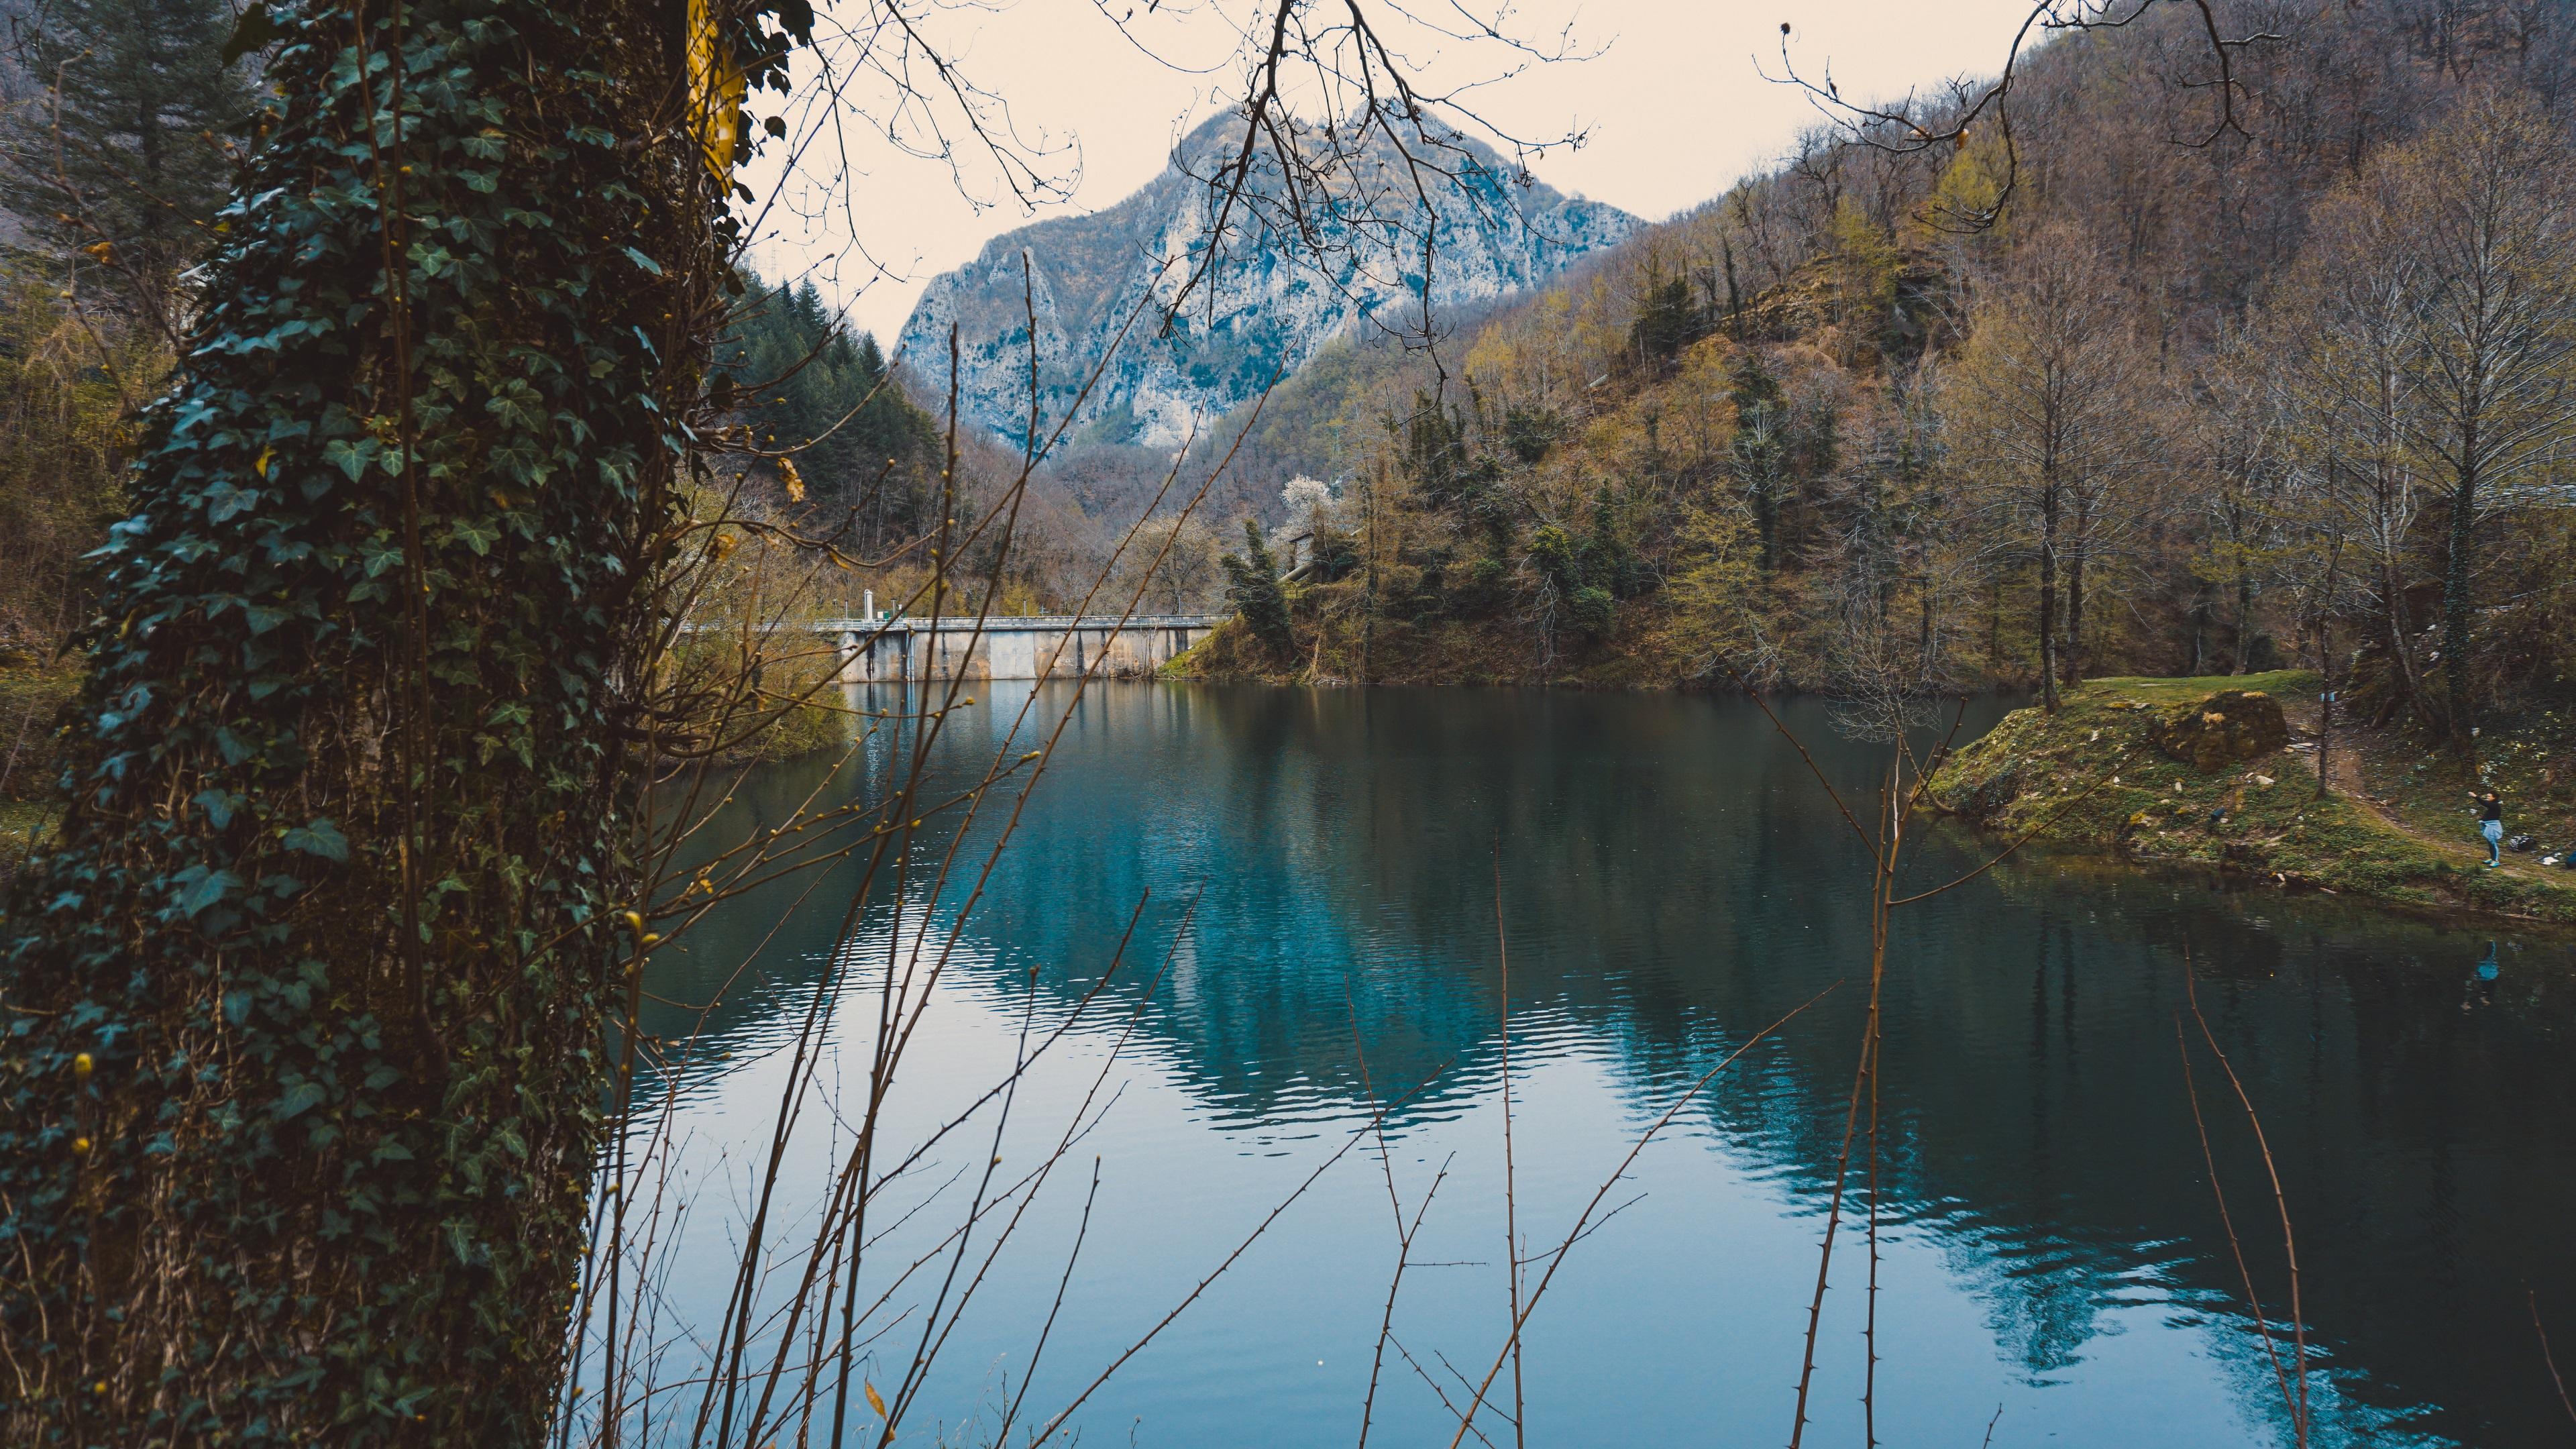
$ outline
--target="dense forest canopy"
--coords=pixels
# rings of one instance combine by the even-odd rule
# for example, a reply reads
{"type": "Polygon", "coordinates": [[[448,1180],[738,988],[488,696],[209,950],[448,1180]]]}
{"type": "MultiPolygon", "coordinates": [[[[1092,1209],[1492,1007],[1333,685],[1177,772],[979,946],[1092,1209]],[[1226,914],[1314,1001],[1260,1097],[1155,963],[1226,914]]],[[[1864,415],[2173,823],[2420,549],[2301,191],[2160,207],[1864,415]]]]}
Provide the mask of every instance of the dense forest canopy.
{"type": "Polygon", "coordinates": [[[761,285],[753,278],[745,303],[716,347],[714,392],[729,401],[757,447],[786,456],[797,482],[790,501],[839,517],[856,548],[871,554],[924,531],[936,506],[941,443],[935,419],[913,404],[871,334],[853,335],[808,279],[792,285],[761,285]]]}
{"type": "Polygon", "coordinates": [[[1252,428],[1237,497],[1262,502],[1292,472],[1336,478],[1354,571],[1301,603],[1332,672],[1380,678],[1500,677],[1682,682],[1736,670],[1875,699],[2006,681],[2053,691],[2082,674],[2247,672],[2293,661],[2325,669],[2370,713],[2466,740],[2483,710],[2564,689],[2570,442],[2576,442],[2576,314],[2568,187],[2576,6],[2361,3],[2324,7],[2221,5],[2228,32],[2269,36],[2239,50],[2229,113],[2205,84],[2209,44],[2196,14],[2156,9],[2128,29],[2062,35],[2025,57],[2013,81],[2010,139],[1989,115],[1938,147],[1869,119],[1810,131],[1782,164],[1423,352],[1348,344],[1287,386],[1252,428]]]}

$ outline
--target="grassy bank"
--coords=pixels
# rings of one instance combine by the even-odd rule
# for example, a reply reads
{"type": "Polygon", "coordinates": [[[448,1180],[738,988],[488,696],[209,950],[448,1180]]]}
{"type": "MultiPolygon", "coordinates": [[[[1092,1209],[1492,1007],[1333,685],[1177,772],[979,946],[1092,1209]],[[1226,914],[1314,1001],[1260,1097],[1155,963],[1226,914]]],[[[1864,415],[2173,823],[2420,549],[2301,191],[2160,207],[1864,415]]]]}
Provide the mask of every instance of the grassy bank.
{"type": "Polygon", "coordinates": [[[2015,839],[2036,829],[2043,838],[2105,849],[2131,860],[2212,866],[2295,884],[2431,908],[2466,909],[2557,921],[2576,921],[2576,871],[2540,866],[2539,859],[2576,843],[2576,793],[2565,769],[2576,734],[2564,712],[2490,719],[2475,759],[2429,748],[2399,731],[2336,731],[2328,792],[2318,790],[2316,676],[2288,671],[2230,678],[2114,678],[2089,681],[2069,693],[2056,716],[2034,708],[2017,711],[1943,765],[1932,787],[1940,806],[2015,839]],[[2176,722],[2224,715],[2206,706],[2226,689],[2257,692],[2279,706],[2287,736],[2258,751],[2192,763],[2174,757],[2176,722]],[[2540,848],[2488,870],[2470,806],[2470,791],[2489,785],[2506,799],[2508,833],[2536,835],[2540,848]]]}
{"type": "Polygon", "coordinates": [[[0,883],[13,875],[56,815],[51,796],[60,765],[57,750],[56,722],[61,709],[78,687],[80,670],[20,653],[0,657],[0,883]]]}

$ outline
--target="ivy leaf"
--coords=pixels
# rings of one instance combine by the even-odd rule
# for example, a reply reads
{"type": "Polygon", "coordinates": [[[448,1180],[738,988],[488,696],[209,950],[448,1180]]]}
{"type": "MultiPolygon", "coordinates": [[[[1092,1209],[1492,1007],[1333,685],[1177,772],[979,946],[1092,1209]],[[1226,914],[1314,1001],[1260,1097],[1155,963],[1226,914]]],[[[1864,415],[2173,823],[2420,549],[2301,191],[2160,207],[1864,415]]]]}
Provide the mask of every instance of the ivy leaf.
{"type": "Polygon", "coordinates": [[[318,1084],[308,1079],[291,1085],[281,1098],[274,1113],[278,1120],[289,1120],[320,1104],[325,1098],[325,1090],[318,1084]]]}
{"type": "Polygon", "coordinates": [[[347,839],[330,819],[317,817],[304,826],[291,829],[284,834],[283,843],[288,849],[315,855],[336,862],[346,862],[349,849],[347,839]]]}
{"type": "Polygon", "coordinates": [[[358,481],[375,455],[381,453],[381,444],[374,439],[368,438],[355,443],[342,439],[334,439],[327,443],[324,450],[326,461],[338,466],[351,481],[358,481]]]}
{"type": "Polygon", "coordinates": [[[657,277],[665,274],[662,266],[635,248],[630,246],[623,249],[626,256],[635,262],[640,268],[657,277]]]}
{"type": "Polygon", "coordinates": [[[201,866],[191,866],[173,879],[186,882],[176,904],[183,916],[193,918],[220,901],[243,885],[241,878],[227,870],[207,871],[201,866]]]}
{"type": "Polygon", "coordinates": [[[531,432],[541,431],[545,425],[544,400],[541,394],[524,380],[514,378],[496,387],[485,405],[485,410],[505,425],[531,432]]]}
{"type": "Polygon", "coordinates": [[[242,490],[220,482],[206,490],[207,518],[210,523],[219,523],[239,514],[247,512],[261,501],[259,490],[242,490]]]}
{"type": "Polygon", "coordinates": [[[541,452],[534,443],[523,437],[514,437],[494,447],[489,456],[494,468],[504,472],[513,479],[534,485],[543,466],[541,452]]]}
{"type": "Polygon", "coordinates": [[[448,536],[450,542],[462,542],[477,555],[487,555],[492,544],[499,539],[500,529],[471,518],[457,518],[451,525],[448,536]]]}

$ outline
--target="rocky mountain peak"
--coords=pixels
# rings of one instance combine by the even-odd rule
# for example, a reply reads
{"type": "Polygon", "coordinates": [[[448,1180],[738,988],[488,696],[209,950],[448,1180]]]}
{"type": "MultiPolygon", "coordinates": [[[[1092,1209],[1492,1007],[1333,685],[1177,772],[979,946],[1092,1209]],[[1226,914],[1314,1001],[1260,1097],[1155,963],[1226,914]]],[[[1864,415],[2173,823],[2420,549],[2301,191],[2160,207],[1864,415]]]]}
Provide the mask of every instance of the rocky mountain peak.
{"type": "Polygon", "coordinates": [[[1042,436],[1073,405],[1105,354],[1117,348],[1067,435],[1080,441],[1177,446],[1200,417],[1211,421],[1299,367],[1330,339],[1368,318],[1394,320],[1419,304],[1426,232],[1434,239],[1429,294],[1434,312],[1536,286],[1586,254],[1621,242],[1642,223],[1619,208],[1569,197],[1516,172],[1487,145],[1455,136],[1408,148],[1437,167],[1411,168],[1383,137],[1332,167],[1329,205],[1294,207],[1274,160],[1258,160],[1210,265],[1210,234],[1224,198],[1212,181],[1240,141],[1240,118],[1223,114],[1184,138],[1164,171],[1133,195],[1094,215],[1045,220],[995,237],[971,264],[932,280],[901,333],[901,358],[936,392],[946,389],[949,326],[958,327],[960,414],[1016,443],[1029,416],[1028,317],[1036,316],[1042,436]],[[1203,274],[1178,312],[1169,305],[1193,270],[1203,274]],[[1411,179],[1419,174],[1431,196],[1425,209],[1411,179]]]}

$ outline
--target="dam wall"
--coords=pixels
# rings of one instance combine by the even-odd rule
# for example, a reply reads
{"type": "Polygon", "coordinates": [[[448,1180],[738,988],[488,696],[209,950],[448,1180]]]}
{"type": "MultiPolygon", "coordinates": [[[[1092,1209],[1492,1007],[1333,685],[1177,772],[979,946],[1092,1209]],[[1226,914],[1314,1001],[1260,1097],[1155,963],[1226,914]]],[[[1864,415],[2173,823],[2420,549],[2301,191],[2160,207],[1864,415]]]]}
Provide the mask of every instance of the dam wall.
{"type": "Polygon", "coordinates": [[[1120,620],[1113,616],[1026,616],[989,618],[979,624],[973,617],[849,619],[820,621],[808,627],[836,639],[841,657],[840,682],[853,684],[959,678],[1006,680],[1077,677],[1087,671],[1115,679],[1149,676],[1201,640],[1231,615],[1154,615],[1120,620]]]}

